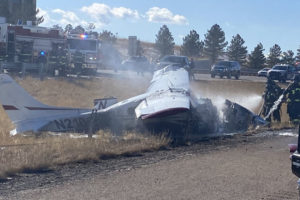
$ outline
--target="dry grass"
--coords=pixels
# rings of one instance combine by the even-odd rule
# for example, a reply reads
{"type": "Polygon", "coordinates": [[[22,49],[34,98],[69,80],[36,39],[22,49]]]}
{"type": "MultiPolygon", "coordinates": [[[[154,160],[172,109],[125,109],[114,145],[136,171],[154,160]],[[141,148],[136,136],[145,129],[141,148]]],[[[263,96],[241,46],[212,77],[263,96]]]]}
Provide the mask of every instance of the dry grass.
{"type": "Polygon", "coordinates": [[[148,150],[156,150],[163,146],[167,145],[169,141],[166,137],[160,136],[133,134],[132,132],[129,138],[126,134],[124,137],[116,139],[112,138],[109,133],[100,132],[95,135],[99,137],[95,138],[71,138],[67,135],[58,137],[50,137],[48,136],[40,138],[22,138],[24,145],[19,144],[15,146],[13,145],[4,146],[0,147],[0,178],[4,178],[17,172],[24,171],[36,171],[42,169],[48,169],[53,167],[56,165],[85,160],[99,160],[103,156],[113,156],[148,150]]]}

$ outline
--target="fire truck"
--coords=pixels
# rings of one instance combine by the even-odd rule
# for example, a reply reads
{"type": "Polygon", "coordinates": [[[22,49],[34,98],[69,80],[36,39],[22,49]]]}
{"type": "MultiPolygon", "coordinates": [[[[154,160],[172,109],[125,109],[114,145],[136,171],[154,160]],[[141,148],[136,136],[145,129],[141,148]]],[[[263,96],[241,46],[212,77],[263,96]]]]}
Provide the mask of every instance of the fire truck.
{"type": "Polygon", "coordinates": [[[36,26],[33,26],[31,22],[27,22],[27,25],[13,25],[0,22],[0,62],[5,62],[8,71],[21,71],[25,65],[27,71],[35,71],[40,70],[41,63],[43,63],[45,67],[45,71],[50,74],[55,74],[55,71],[60,70],[66,71],[70,73],[74,72],[74,65],[80,65],[80,71],[76,73],[84,73],[91,70],[95,71],[98,64],[98,40],[85,34],[65,34],[59,29],[36,26]],[[80,63],[74,59],[79,53],[82,57],[80,63]],[[66,59],[66,61],[62,63],[62,59],[62,53],[66,59]],[[57,51],[62,49],[66,51],[57,51]]]}
{"type": "Polygon", "coordinates": [[[43,61],[47,64],[48,56],[56,45],[64,46],[66,40],[64,35],[61,31],[56,29],[36,26],[32,26],[32,22],[27,22],[27,25],[13,25],[5,23],[0,24],[0,51],[2,56],[4,55],[5,59],[4,60],[8,63],[12,63],[13,69],[17,70],[22,67],[25,63],[31,70],[39,67],[35,64],[42,60],[39,58],[43,57],[43,61]]]}
{"type": "Polygon", "coordinates": [[[99,52],[98,54],[99,45],[98,40],[92,36],[85,34],[68,34],[67,37],[67,42],[68,50],[70,54],[70,64],[71,62],[73,68],[78,71],[83,74],[87,74],[94,73],[96,70],[98,66],[99,62],[99,52]],[[77,58],[80,57],[82,58],[77,58]],[[75,69],[78,68],[80,69],[75,69]]]}

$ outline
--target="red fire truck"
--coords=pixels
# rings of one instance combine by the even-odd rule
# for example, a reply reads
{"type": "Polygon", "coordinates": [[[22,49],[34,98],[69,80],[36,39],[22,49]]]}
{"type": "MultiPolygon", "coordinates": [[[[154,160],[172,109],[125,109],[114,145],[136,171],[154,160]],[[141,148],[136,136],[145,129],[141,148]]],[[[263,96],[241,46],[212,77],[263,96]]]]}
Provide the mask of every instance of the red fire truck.
{"type": "Polygon", "coordinates": [[[24,65],[30,68],[34,69],[39,67],[38,63],[43,62],[47,68],[50,68],[53,72],[53,68],[50,63],[53,62],[53,58],[57,52],[58,47],[66,49],[67,53],[66,52],[67,61],[64,67],[69,71],[74,67],[74,54],[80,52],[83,57],[81,70],[96,68],[98,64],[98,40],[87,35],[83,34],[71,34],[65,35],[61,30],[57,29],[37,26],[33,26],[31,22],[27,22],[27,25],[13,25],[5,23],[0,23],[0,62],[4,62],[11,66],[9,69],[17,70],[21,70],[24,65]]]}

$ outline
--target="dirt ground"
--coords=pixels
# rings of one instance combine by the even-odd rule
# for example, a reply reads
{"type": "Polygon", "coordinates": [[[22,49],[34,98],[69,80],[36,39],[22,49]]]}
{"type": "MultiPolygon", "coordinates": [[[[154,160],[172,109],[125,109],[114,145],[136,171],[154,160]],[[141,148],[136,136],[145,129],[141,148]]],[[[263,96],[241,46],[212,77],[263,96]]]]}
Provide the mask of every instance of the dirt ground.
{"type": "Polygon", "coordinates": [[[0,199],[206,199],[235,199],[239,200],[254,199],[297,199],[296,181],[297,177],[292,174],[290,167],[288,144],[296,142],[297,137],[286,137],[275,135],[270,136],[269,133],[263,136],[236,136],[204,141],[187,146],[172,148],[155,152],[147,152],[115,158],[105,159],[95,163],[76,163],[59,167],[55,170],[41,173],[27,173],[20,174],[8,181],[0,183],[0,199]]]}

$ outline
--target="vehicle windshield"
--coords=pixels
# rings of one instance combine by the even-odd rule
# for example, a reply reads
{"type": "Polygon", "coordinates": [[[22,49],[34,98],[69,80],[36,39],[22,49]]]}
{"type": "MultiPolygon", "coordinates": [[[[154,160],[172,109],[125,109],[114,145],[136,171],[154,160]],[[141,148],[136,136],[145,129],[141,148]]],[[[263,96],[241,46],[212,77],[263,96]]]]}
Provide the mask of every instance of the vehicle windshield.
{"type": "Polygon", "coordinates": [[[96,40],[89,40],[73,39],[68,39],[68,44],[71,50],[77,50],[77,49],[81,50],[96,51],[97,47],[97,43],[96,40]]]}
{"type": "Polygon", "coordinates": [[[162,58],[162,60],[161,61],[165,62],[180,63],[184,63],[185,61],[184,57],[170,56],[169,56],[162,58]]]}
{"type": "Polygon", "coordinates": [[[229,67],[231,63],[226,61],[221,61],[219,62],[218,62],[216,66],[221,67],[219,66],[224,66],[229,67]]]}
{"type": "Polygon", "coordinates": [[[271,69],[278,70],[286,70],[287,68],[287,66],[283,66],[277,65],[279,66],[275,66],[271,69]]]}

